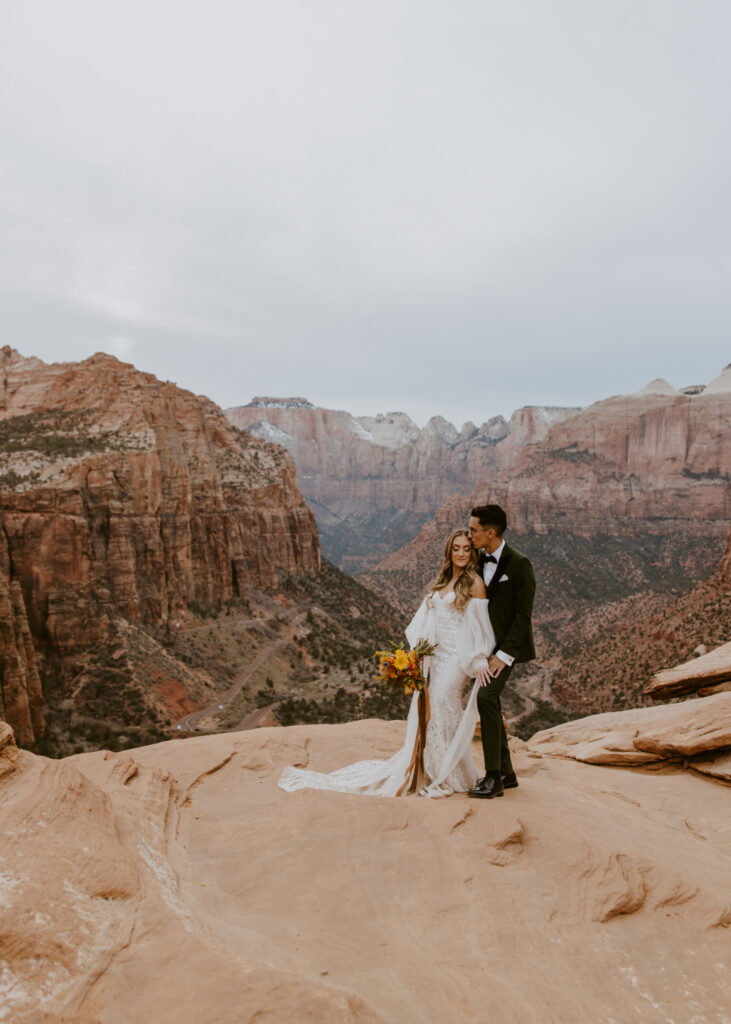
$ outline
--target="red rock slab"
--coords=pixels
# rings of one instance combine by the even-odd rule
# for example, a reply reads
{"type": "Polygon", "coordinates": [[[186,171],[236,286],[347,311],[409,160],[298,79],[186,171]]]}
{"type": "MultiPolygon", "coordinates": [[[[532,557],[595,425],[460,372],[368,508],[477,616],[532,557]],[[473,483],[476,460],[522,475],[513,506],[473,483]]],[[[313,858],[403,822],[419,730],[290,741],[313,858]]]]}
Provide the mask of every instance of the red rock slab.
{"type": "Polygon", "coordinates": [[[528,748],[538,753],[596,764],[632,766],[669,759],[673,760],[721,750],[731,745],[731,693],[723,692],[711,697],[662,706],[595,715],[537,733],[527,743],[528,748]]]}
{"type": "Polygon", "coordinates": [[[704,688],[731,681],[731,641],[699,657],[672,668],[658,672],[651,679],[644,691],[647,695],[657,699],[686,695],[704,688]]]}
{"type": "Polygon", "coordinates": [[[708,757],[694,758],[691,764],[693,769],[721,780],[727,782],[731,783],[731,752],[724,752],[708,757]]]}
{"type": "Polygon", "coordinates": [[[693,700],[669,706],[667,710],[673,712],[656,721],[648,720],[635,738],[635,746],[639,749],[658,753],[664,757],[680,756],[691,757],[695,755],[731,746],[731,693],[722,693],[712,697],[693,700]]]}
{"type": "Polygon", "coordinates": [[[696,691],[697,696],[703,697],[715,695],[717,693],[731,691],[731,680],[712,686],[704,687],[696,691]]]}

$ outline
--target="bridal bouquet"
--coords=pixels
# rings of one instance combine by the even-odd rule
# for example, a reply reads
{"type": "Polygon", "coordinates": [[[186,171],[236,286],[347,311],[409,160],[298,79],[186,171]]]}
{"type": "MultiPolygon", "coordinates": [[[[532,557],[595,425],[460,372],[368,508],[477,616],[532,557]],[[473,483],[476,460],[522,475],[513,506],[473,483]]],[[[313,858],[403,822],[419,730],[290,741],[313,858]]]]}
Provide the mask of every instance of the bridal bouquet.
{"type": "Polygon", "coordinates": [[[373,656],[379,660],[379,677],[393,686],[402,686],[407,695],[413,694],[414,690],[423,690],[425,683],[422,667],[423,658],[431,656],[434,652],[437,645],[431,643],[421,638],[410,652],[405,651],[403,644],[391,643],[391,651],[375,651],[373,656]]]}

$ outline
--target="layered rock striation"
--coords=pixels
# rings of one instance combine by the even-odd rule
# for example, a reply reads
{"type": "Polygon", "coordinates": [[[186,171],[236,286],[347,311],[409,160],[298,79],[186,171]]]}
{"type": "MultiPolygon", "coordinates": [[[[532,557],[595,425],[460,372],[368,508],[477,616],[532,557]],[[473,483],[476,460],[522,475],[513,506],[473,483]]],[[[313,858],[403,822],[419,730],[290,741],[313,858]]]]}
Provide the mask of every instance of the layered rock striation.
{"type": "Polygon", "coordinates": [[[395,412],[374,417],[353,417],[347,412],[318,408],[304,399],[255,398],[249,405],[226,410],[232,423],[260,438],[282,444],[294,457],[304,495],[315,512],[327,556],[349,572],[374,564],[414,535],[445,499],[456,494],[470,494],[477,480],[491,479],[510,464],[517,448],[538,442],[554,424],[576,413],[576,409],[529,407],[516,411],[508,421],[498,415],[478,427],[468,422],[459,430],[437,415],[420,430],[406,414],[395,412]]]}
{"type": "Polygon", "coordinates": [[[3,535],[0,544],[0,603],[2,607],[3,715],[17,728],[20,740],[28,744],[42,729],[36,654],[49,666],[86,653],[107,636],[114,618],[165,629],[193,604],[215,606],[245,594],[249,586],[273,586],[283,572],[318,570],[321,551],[314,520],[299,491],[294,464],[285,451],[235,429],[213,403],[101,353],[81,363],[45,364],[6,347],[0,350],[0,507],[3,535]]]}

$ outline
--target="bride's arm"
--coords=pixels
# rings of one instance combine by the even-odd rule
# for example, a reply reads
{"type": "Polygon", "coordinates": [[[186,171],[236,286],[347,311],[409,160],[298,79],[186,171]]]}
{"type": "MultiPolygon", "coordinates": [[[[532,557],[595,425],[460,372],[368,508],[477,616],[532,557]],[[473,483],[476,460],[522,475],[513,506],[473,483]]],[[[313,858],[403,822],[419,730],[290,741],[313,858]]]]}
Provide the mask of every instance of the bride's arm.
{"type": "Polygon", "coordinates": [[[433,643],[435,642],[435,630],[432,604],[427,596],[423,601],[405,631],[406,638],[412,649],[420,639],[425,639],[433,643]]]}
{"type": "MultiPolygon", "coordinates": [[[[487,598],[474,596],[470,598],[464,610],[462,625],[457,641],[457,653],[460,666],[467,676],[474,678],[480,670],[488,668],[488,658],[494,647],[495,639],[488,615],[488,603],[487,598]]],[[[484,594],[484,583],[480,581],[482,588],[484,594]]]]}

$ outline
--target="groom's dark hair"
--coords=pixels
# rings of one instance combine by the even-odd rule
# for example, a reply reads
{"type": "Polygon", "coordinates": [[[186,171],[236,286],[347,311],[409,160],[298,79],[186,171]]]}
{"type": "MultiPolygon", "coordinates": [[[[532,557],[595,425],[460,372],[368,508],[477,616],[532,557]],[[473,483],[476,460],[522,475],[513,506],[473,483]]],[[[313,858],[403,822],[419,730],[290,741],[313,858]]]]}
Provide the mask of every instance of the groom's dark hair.
{"type": "Polygon", "coordinates": [[[486,504],[488,505],[478,506],[472,509],[471,516],[477,518],[483,527],[493,527],[498,535],[502,536],[507,526],[507,519],[505,511],[498,504],[486,504]]]}

